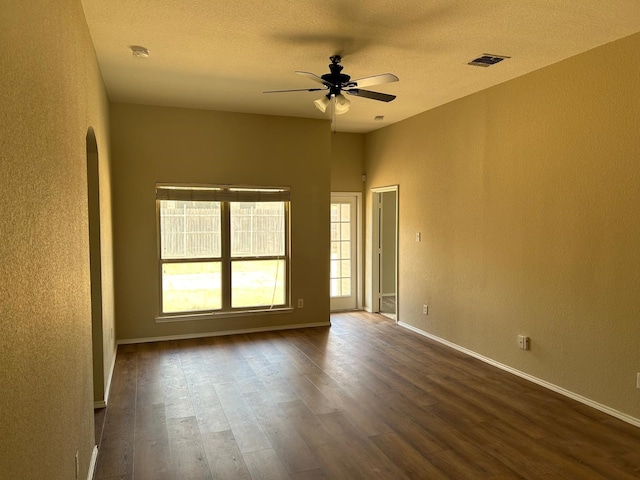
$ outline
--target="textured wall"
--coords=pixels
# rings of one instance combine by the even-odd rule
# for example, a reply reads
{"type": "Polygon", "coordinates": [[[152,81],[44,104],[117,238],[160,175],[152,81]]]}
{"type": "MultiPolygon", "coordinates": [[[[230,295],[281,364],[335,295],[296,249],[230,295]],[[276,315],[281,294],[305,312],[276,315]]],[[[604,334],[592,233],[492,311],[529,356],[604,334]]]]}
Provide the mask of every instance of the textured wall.
{"type": "Polygon", "coordinates": [[[111,107],[111,124],[114,191],[114,233],[116,308],[119,339],[145,338],[170,335],[191,334],[329,321],[329,261],[330,133],[327,122],[323,121],[113,103],[111,107]],[[249,316],[159,324],[155,322],[159,305],[155,188],[157,182],[291,186],[292,299],[304,298],[304,308],[290,313],[249,316]]]}
{"type": "Polygon", "coordinates": [[[78,0],[34,1],[28,2],[3,2],[0,14],[0,137],[0,284],[0,479],[54,479],[67,480],[75,478],[75,453],[79,451],[80,475],[86,477],[94,443],[90,295],[87,209],[86,132],[91,125],[96,131],[99,153],[108,164],[107,102],[81,5],[78,0]]]}
{"type": "Polygon", "coordinates": [[[331,135],[331,192],[362,192],[364,184],[361,179],[364,172],[364,135],[356,133],[337,133],[331,135]]]}
{"type": "Polygon", "coordinates": [[[502,363],[640,419],[640,390],[636,390],[636,372],[640,371],[640,223],[637,216],[640,197],[640,35],[635,35],[369,134],[366,138],[368,187],[400,184],[399,302],[400,320],[502,363]],[[518,350],[516,339],[518,333],[531,336],[531,351],[518,350]],[[429,316],[421,315],[424,302],[429,304],[429,316]],[[422,232],[422,243],[415,243],[415,232],[422,232]]]}

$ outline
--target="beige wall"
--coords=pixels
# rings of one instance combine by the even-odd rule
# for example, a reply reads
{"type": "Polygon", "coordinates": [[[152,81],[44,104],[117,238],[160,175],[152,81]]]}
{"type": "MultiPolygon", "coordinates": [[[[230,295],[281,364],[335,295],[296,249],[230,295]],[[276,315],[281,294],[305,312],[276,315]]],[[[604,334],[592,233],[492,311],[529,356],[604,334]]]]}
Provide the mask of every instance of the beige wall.
{"type": "Polygon", "coordinates": [[[362,174],[364,173],[364,134],[354,133],[341,133],[339,132],[331,135],[331,192],[363,192],[362,174]]]}
{"type": "Polygon", "coordinates": [[[640,371],[640,221],[640,35],[634,35],[367,135],[366,139],[368,187],[400,184],[399,305],[401,321],[640,420],[640,390],[636,389],[636,372],[640,371]],[[518,333],[531,336],[531,351],[518,350],[516,339],[518,333]],[[422,315],[422,304],[429,303],[429,316],[422,315]],[[415,243],[415,232],[422,232],[422,243],[415,243]]]}
{"type": "Polygon", "coordinates": [[[329,321],[329,209],[330,187],[330,132],[328,122],[279,117],[133,105],[111,104],[111,129],[113,148],[116,311],[119,339],[134,339],[316,323],[329,321]],[[304,308],[286,313],[158,324],[155,320],[159,305],[155,196],[155,182],[290,186],[291,190],[292,300],[304,299],[304,308]]]}
{"type": "MultiPolygon", "coordinates": [[[[91,309],[87,212],[86,137],[89,126],[95,130],[102,171],[108,173],[107,102],[81,4],[79,0],[35,1],[27,2],[3,2],[0,18],[0,180],[0,203],[4,212],[0,217],[0,347],[0,479],[54,479],[67,480],[75,478],[75,453],[79,452],[81,479],[86,477],[94,444],[91,329],[91,309]]],[[[111,290],[111,280],[105,277],[106,290],[111,290]]],[[[104,229],[107,236],[110,229],[107,216],[104,229]]],[[[108,258],[110,250],[108,244],[102,251],[108,258]]],[[[105,316],[113,315],[106,305],[105,316]]],[[[105,210],[109,200],[105,192],[105,210]]],[[[108,174],[104,184],[108,191],[108,174]]],[[[108,266],[103,271],[108,278],[108,266]]]]}

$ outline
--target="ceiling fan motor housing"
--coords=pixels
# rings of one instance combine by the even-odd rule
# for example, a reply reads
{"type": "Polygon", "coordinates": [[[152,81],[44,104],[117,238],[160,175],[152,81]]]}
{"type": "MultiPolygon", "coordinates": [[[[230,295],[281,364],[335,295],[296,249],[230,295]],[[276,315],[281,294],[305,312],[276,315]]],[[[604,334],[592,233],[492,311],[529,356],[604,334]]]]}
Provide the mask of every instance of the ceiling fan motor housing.
{"type": "Polygon", "coordinates": [[[321,75],[321,78],[329,84],[328,86],[330,91],[327,97],[336,96],[340,94],[342,88],[347,85],[351,77],[348,75],[341,73],[343,66],[339,64],[341,57],[337,55],[330,58],[333,63],[329,64],[330,73],[321,75]]]}

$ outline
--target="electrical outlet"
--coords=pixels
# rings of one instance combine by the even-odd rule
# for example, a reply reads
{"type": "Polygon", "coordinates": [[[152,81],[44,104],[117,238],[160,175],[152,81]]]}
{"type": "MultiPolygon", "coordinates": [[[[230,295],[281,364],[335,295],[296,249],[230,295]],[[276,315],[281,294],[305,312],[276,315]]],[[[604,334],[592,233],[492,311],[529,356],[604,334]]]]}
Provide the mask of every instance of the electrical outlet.
{"type": "Polygon", "coordinates": [[[298,299],[297,303],[297,307],[299,308],[303,308],[304,306],[304,300],[302,299],[298,299]]]}
{"type": "Polygon", "coordinates": [[[422,312],[424,315],[428,315],[428,306],[429,305],[425,304],[423,306],[422,312]]]}
{"type": "Polygon", "coordinates": [[[637,375],[637,382],[636,386],[639,390],[640,388],[640,372],[638,372],[637,375]]]}
{"type": "Polygon", "coordinates": [[[417,242],[421,242],[421,234],[422,233],[418,232],[415,235],[415,241],[417,242]]]}
{"type": "Polygon", "coordinates": [[[110,340],[113,340],[113,327],[111,327],[110,330],[110,340]]]}
{"type": "Polygon", "coordinates": [[[525,350],[529,350],[529,347],[530,341],[529,337],[521,335],[518,335],[518,342],[519,348],[525,350]]]}

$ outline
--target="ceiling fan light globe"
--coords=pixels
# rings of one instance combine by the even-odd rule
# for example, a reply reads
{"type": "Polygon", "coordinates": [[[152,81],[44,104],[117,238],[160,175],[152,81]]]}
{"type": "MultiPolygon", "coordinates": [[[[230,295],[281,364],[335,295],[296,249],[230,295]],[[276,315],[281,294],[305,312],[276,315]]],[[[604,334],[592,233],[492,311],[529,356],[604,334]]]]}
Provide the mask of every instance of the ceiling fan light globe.
{"type": "Polygon", "coordinates": [[[340,94],[335,97],[335,112],[338,116],[339,115],[343,114],[349,111],[350,105],[351,102],[342,94],[340,94]]]}
{"type": "Polygon", "coordinates": [[[326,111],[327,106],[329,105],[330,101],[326,96],[324,96],[319,99],[318,99],[313,102],[316,108],[322,112],[323,113],[327,112],[326,111]]]}

